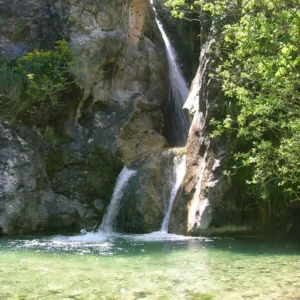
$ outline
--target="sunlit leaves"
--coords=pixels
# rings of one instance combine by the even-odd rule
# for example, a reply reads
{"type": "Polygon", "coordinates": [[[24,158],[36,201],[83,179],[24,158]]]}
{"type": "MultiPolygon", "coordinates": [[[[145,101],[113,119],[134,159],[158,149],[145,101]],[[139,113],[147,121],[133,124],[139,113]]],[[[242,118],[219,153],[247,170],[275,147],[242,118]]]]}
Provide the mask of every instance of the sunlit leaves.
{"type": "Polygon", "coordinates": [[[58,41],[55,47],[55,51],[33,51],[18,60],[15,70],[23,74],[26,79],[26,86],[25,93],[29,98],[31,103],[43,103],[48,101],[53,104],[57,104],[59,93],[67,89],[72,82],[70,77],[71,61],[71,51],[66,41],[58,41]]]}
{"type": "Polygon", "coordinates": [[[211,124],[215,129],[212,135],[214,137],[225,132],[232,132],[243,145],[247,144],[240,153],[234,154],[237,164],[235,168],[241,165],[251,166],[254,170],[252,179],[248,183],[263,184],[270,182],[276,184],[299,198],[300,192],[300,66],[300,3],[296,0],[219,0],[182,1],[170,0],[166,3],[176,11],[180,11],[183,15],[188,8],[192,1],[194,9],[210,12],[214,31],[219,39],[215,50],[221,62],[215,69],[212,75],[222,82],[222,87],[226,97],[236,102],[238,113],[226,114],[223,120],[212,120],[211,124]]]}
{"type": "MultiPolygon", "coordinates": [[[[227,61],[218,68],[218,75],[223,81],[223,88],[226,95],[236,98],[240,109],[236,121],[237,137],[249,143],[250,151],[236,154],[236,160],[244,165],[253,166],[254,172],[251,182],[257,184],[272,181],[289,191],[295,193],[300,182],[299,170],[300,164],[300,125],[299,55],[300,43],[299,37],[300,23],[300,18],[292,1],[264,1],[252,0],[246,2],[254,11],[245,7],[239,21],[224,27],[223,35],[225,46],[231,45],[232,52],[227,61]]],[[[224,130],[229,129],[224,125],[224,130]]],[[[216,131],[220,133],[220,127],[216,131]]]]}

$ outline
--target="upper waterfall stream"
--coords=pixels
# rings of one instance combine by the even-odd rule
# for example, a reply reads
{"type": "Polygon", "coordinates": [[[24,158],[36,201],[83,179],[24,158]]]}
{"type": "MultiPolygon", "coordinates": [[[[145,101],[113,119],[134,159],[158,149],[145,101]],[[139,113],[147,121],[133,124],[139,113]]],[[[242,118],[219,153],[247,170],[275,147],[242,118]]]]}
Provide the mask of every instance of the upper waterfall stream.
{"type": "Polygon", "coordinates": [[[165,133],[171,146],[185,146],[187,139],[189,129],[190,125],[188,120],[183,110],[183,106],[187,98],[189,93],[189,89],[186,81],[181,71],[176,53],[166,32],[163,25],[159,19],[156,9],[154,5],[153,0],[149,0],[152,6],[155,13],[156,22],[160,31],[165,44],[169,68],[170,89],[169,94],[169,100],[165,112],[165,128],[166,126],[165,133]]]}

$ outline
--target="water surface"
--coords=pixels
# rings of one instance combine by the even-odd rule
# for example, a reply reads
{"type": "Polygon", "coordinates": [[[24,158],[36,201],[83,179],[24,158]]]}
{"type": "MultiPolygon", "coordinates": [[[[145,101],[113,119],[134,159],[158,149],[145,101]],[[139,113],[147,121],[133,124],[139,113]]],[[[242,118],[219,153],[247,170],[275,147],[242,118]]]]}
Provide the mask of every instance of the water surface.
{"type": "Polygon", "coordinates": [[[139,299],[220,299],[224,300],[253,299],[300,299],[300,245],[286,242],[264,242],[252,240],[189,238],[159,233],[132,236],[120,235],[107,236],[101,233],[91,234],[71,237],[33,237],[9,239],[0,239],[0,299],[139,299]]]}

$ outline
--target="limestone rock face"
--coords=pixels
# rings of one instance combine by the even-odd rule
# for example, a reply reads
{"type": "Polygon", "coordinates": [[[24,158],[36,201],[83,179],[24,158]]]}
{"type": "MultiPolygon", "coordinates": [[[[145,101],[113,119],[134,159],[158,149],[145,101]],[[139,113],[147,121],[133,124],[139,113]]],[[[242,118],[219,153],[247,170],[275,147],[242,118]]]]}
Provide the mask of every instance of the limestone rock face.
{"type": "MultiPolygon", "coordinates": [[[[90,96],[93,100],[88,105],[88,109],[97,102],[122,105],[136,93],[143,93],[151,101],[162,105],[166,102],[168,90],[167,70],[164,49],[149,1],[143,0],[120,1],[116,0],[109,1],[69,0],[64,1],[58,0],[32,0],[16,1],[1,0],[0,5],[0,54],[10,60],[22,56],[35,47],[44,48],[51,48],[58,39],[68,39],[74,54],[74,73],[78,85],[85,91],[82,102],[88,100],[90,96]]],[[[81,116],[81,109],[85,104],[81,103],[78,109],[78,120],[81,116]]]]}
{"type": "Polygon", "coordinates": [[[24,1],[14,0],[11,1],[3,0],[0,3],[0,35],[2,42],[0,44],[0,54],[10,60],[22,56],[34,47],[51,48],[57,39],[62,39],[68,35],[68,30],[66,21],[69,8],[67,1],[55,0],[46,1],[48,0],[22,0],[24,1]]]}
{"type": "Polygon", "coordinates": [[[228,145],[226,140],[222,139],[211,139],[210,136],[212,129],[209,123],[210,119],[218,116],[223,97],[224,97],[219,88],[215,88],[214,81],[209,78],[209,71],[212,66],[212,54],[210,48],[214,42],[213,37],[203,46],[200,59],[200,65],[191,87],[190,94],[184,107],[192,123],[186,148],[187,154],[187,169],[181,196],[177,198],[170,221],[170,228],[171,232],[181,233],[195,235],[222,235],[249,232],[251,227],[243,225],[242,220],[237,203],[238,201],[232,194],[232,184],[231,179],[223,175],[224,166],[228,157],[228,145]]]}
{"type": "Polygon", "coordinates": [[[141,95],[137,95],[137,99],[135,101],[134,109],[129,119],[125,124],[117,140],[119,150],[124,163],[129,166],[136,161],[153,154],[160,152],[169,145],[166,140],[162,135],[163,115],[158,105],[153,103],[149,103],[145,97],[141,95]]]}
{"type": "Polygon", "coordinates": [[[112,194],[114,185],[123,164],[130,165],[138,164],[149,156],[160,154],[168,144],[162,134],[164,124],[162,112],[168,96],[168,70],[163,42],[160,36],[149,1],[143,0],[124,1],[120,0],[103,1],[77,0],[0,0],[0,56],[12,61],[35,48],[44,49],[52,49],[57,40],[64,39],[68,41],[73,54],[74,65],[73,70],[76,86],[67,96],[69,105],[63,108],[63,113],[51,115],[51,120],[41,116],[40,122],[30,121],[27,126],[12,126],[5,122],[1,123],[11,138],[3,135],[0,147],[0,225],[2,234],[14,234],[34,232],[69,230],[78,230],[84,227],[96,227],[101,221],[112,194]],[[50,140],[46,137],[45,132],[51,132],[50,140]],[[51,138],[55,143],[51,145],[51,138]],[[57,143],[56,136],[60,137],[57,143]]]}
{"type": "Polygon", "coordinates": [[[90,209],[76,199],[69,198],[64,195],[55,193],[52,188],[46,171],[46,167],[43,158],[39,153],[37,145],[32,145],[33,139],[36,143],[39,141],[41,147],[42,144],[38,137],[32,132],[26,131],[28,139],[30,133],[32,140],[26,141],[19,135],[6,123],[0,123],[0,132],[0,234],[8,235],[50,231],[55,230],[61,230],[68,231],[77,230],[91,222],[95,221],[96,215],[89,214],[88,218],[86,217],[90,209]]]}
{"type": "Polygon", "coordinates": [[[142,93],[150,101],[162,106],[166,103],[168,89],[167,70],[164,49],[158,34],[149,2],[144,0],[135,0],[127,2],[113,0],[104,4],[85,1],[73,1],[70,11],[70,44],[73,50],[75,62],[74,72],[77,79],[77,83],[85,92],[81,103],[78,108],[77,120],[82,116],[81,110],[86,106],[89,110],[96,104],[125,108],[130,100],[134,101],[133,94],[142,93]]]}

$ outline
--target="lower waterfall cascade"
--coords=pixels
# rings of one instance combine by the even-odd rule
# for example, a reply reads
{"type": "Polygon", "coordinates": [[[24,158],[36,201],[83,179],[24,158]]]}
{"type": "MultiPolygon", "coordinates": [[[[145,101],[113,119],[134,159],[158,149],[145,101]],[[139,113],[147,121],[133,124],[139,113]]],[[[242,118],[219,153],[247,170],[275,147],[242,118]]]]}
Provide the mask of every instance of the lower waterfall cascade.
{"type": "Polygon", "coordinates": [[[173,180],[173,185],[169,201],[169,204],[168,209],[162,224],[160,231],[163,233],[168,233],[168,228],[172,210],[175,199],[180,188],[186,172],[186,157],[185,155],[183,156],[175,156],[174,159],[173,180]]]}
{"type": "Polygon", "coordinates": [[[114,224],[118,215],[124,190],[126,186],[129,181],[136,173],[136,171],[132,170],[130,170],[125,166],[119,175],[119,176],[116,183],[111,201],[106,213],[103,218],[102,222],[100,226],[100,231],[107,233],[112,233],[114,229],[114,224]]]}

